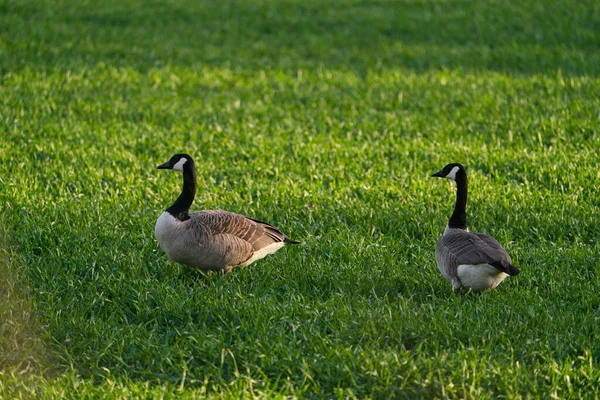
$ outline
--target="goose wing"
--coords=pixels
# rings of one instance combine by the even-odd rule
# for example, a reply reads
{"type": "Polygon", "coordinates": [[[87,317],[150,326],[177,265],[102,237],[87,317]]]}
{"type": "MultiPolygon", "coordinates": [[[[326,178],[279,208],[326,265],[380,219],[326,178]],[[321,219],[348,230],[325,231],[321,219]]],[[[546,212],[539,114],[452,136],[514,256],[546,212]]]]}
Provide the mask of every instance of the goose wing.
{"type": "Polygon", "coordinates": [[[286,241],[287,237],[277,228],[267,223],[254,219],[249,218],[242,215],[220,210],[207,210],[193,213],[193,218],[206,227],[212,236],[223,235],[230,235],[238,238],[251,245],[254,250],[257,251],[273,243],[286,241]]]}
{"type": "Polygon", "coordinates": [[[254,253],[274,243],[281,242],[292,242],[276,227],[261,221],[248,218],[242,215],[220,210],[204,210],[206,211],[195,212],[190,214],[191,219],[189,227],[204,232],[203,237],[198,237],[199,241],[203,241],[206,248],[205,254],[212,259],[205,261],[213,265],[234,266],[247,262],[254,253]]]}
{"type": "Polygon", "coordinates": [[[448,233],[441,238],[438,246],[454,271],[459,265],[466,264],[474,265],[481,264],[488,264],[493,266],[499,270],[513,275],[516,268],[512,266],[510,257],[498,241],[489,235],[464,231],[448,233]]]}

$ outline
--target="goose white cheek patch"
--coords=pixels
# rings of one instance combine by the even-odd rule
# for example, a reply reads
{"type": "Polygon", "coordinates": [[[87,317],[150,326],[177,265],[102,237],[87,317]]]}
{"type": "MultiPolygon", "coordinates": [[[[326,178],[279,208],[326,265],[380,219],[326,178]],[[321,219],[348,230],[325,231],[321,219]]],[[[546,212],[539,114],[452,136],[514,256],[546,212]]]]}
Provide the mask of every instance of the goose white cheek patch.
{"type": "Polygon", "coordinates": [[[449,179],[455,180],[456,176],[457,171],[458,173],[459,167],[455,166],[450,172],[450,173],[446,175],[446,178],[449,179]]]}
{"type": "Polygon", "coordinates": [[[182,158],[174,165],[172,169],[175,170],[183,172],[183,166],[187,161],[187,159],[183,158],[182,158]]]}

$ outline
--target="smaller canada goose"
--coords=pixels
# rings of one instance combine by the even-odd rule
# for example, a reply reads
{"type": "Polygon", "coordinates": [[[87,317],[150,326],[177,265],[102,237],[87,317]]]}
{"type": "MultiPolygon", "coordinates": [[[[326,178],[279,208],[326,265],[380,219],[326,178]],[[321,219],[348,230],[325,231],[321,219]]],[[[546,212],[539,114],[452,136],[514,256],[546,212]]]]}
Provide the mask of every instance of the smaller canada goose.
{"type": "Polygon", "coordinates": [[[442,170],[431,176],[450,179],[455,181],[457,185],[457,196],[454,211],[444,232],[437,244],[435,252],[437,265],[442,274],[450,281],[455,292],[462,287],[476,291],[497,287],[508,275],[517,275],[520,271],[511,262],[510,257],[498,241],[489,235],[469,232],[466,220],[466,207],[468,191],[468,184],[466,172],[462,165],[457,163],[447,164],[442,170]]]}
{"type": "Polygon", "coordinates": [[[225,273],[236,267],[246,266],[276,251],[285,245],[300,243],[290,239],[274,226],[237,214],[220,210],[208,210],[196,212],[188,212],[196,194],[196,174],[193,158],[186,154],[176,154],[167,162],[159,166],[158,169],[171,169],[183,172],[183,190],[173,205],[160,215],[156,223],[155,230],[157,241],[171,260],[204,270],[216,270],[225,273]]]}

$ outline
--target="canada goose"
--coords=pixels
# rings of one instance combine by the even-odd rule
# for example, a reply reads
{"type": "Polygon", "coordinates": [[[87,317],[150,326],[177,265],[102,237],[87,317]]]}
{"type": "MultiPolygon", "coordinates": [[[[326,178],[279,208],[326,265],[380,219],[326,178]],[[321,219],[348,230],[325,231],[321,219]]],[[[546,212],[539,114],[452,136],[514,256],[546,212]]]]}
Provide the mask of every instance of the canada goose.
{"type": "Polygon", "coordinates": [[[437,265],[442,274],[450,281],[455,292],[458,292],[461,287],[475,291],[480,291],[498,286],[508,275],[516,275],[521,271],[512,264],[510,257],[498,241],[489,235],[469,232],[466,220],[466,208],[468,189],[468,184],[466,172],[463,166],[457,163],[451,163],[431,176],[450,179],[455,181],[457,185],[457,196],[454,211],[444,232],[437,244],[435,252],[437,265]]]}
{"type": "Polygon", "coordinates": [[[183,172],[183,190],[173,205],[160,215],[156,223],[155,230],[157,241],[171,260],[204,270],[217,270],[225,274],[235,267],[246,266],[276,251],[285,245],[300,243],[290,239],[275,227],[266,223],[237,214],[220,210],[207,210],[196,212],[188,212],[196,192],[196,174],[193,158],[186,154],[176,154],[167,162],[159,166],[158,169],[171,169],[183,172]]]}

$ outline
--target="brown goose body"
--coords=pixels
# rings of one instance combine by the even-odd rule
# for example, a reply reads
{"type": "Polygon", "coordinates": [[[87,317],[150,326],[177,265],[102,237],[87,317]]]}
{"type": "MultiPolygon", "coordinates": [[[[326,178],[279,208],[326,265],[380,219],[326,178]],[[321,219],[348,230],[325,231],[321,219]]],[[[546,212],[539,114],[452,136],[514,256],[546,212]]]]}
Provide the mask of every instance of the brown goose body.
{"type": "Polygon", "coordinates": [[[204,270],[223,270],[228,273],[233,267],[245,266],[268,255],[273,253],[288,243],[295,243],[276,228],[268,224],[237,214],[220,210],[207,210],[188,214],[190,218],[184,221],[178,220],[165,211],[159,218],[156,225],[156,235],[159,245],[172,260],[181,263],[204,270]]]}
{"type": "Polygon", "coordinates": [[[157,241],[171,260],[204,270],[217,270],[226,273],[236,267],[246,266],[276,251],[285,245],[299,243],[290,239],[277,228],[267,223],[246,217],[242,215],[221,210],[207,210],[196,212],[187,212],[195,194],[195,173],[193,161],[188,155],[177,155],[158,168],[181,170],[184,175],[184,189],[174,205],[161,214],[156,223],[155,230],[157,241]]]}
{"type": "Polygon", "coordinates": [[[455,180],[457,184],[457,197],[455,207],[446,229],[436,246],[435,253],[437,266],[444,277],[450,281],[454,290],[458,291],[461,287],[475,291],[480,291],[495,288],[509,275],[517,275],[520,271],[512,263],[509,255],[496,239],[486,234],[469,232],[467,228],[466,217],[466,207],[468,188],[466,172],[461,164],[449,164],[433,176],[455,180]]]}

